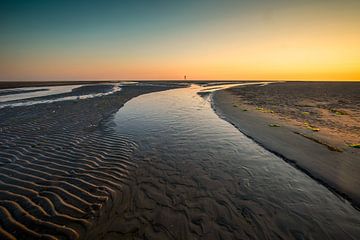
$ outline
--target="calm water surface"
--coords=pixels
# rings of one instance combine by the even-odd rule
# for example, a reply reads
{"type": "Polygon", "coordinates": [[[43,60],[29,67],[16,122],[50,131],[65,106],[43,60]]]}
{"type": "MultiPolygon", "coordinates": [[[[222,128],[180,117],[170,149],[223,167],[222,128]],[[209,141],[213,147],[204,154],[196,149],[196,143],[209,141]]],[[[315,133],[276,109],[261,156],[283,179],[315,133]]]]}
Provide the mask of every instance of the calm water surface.
{"type": "MultiPolygon", "coordinates": [[[[63,96],[62,94],[70,93],[78,88],[86,86],[95,86],[95,84],[81,85],[50,86],[46,87],[28,87],[22,88],[4,89],[0,89],[0,108],[11,107],[17,107],[34,105],[39,104],[47,104],[57,102],[67,101],[72,100],[80,100],[92,98],[96,97],[100,97],[112,94],[121,90],[121,83],[113,84],[113,88],[106,92],[93,93],[89,94],[77,94],[70,96],[63,96]],[[48,99],[38,99],[42,97],[53,97],[48,99]]],[[[130,82],[123,84],[125,85],[134,84],[134,82],[130,82]]]]}
{"type": "Polygon", "coordinates": [[[64,86],[55,86],[33,87],[26,87],[18,88],[4,89],[0,89],[0,94],[2,95],[0,98],[0,103],[18,100],[30,99],[31,98],[47,96],[52,95],[65,93],[70,92],[74,89],[83,86],[81,85],[66,85],[64,86]]]}
{"type": "MultiPolygon", "coordinates": [[[[195,180],[197,184],[201,183],[200,179],[209,179],[200,189],[210,194],[212,199],[219,198],[232,213],[222,215],[222,224],[233,227],[219,228],[217,237],[221,235],[221,231],[227,231],[228,236],[234,235],[268,239],[273,238],[314,239],[360,239],[360,213],[346,201],[336,196],[326,188],[309,177],[258,145],[238,131],[235,127],[218,117],[214,112],[208,99],[199,96],[197,92],[206,90],[206,88],[196,85],[190,87],[143,95],[132,100],[125,104],[114,117],[116,131],[133,139],[139,146],[138,155],[149,158],[154,164],[159,163],[170,166],[177,165],[177,170],[181,176],[177,181],[188,182],[190,178],[195,180]],[[200,169],[194,177],[192,173],[191,166],[200,169]]],[[[213,213],[204,206],[202,212],[204,216],[213,213]]],[[[195,194],[192,190],[188,195],[195,194]]],[[[190,202],[194,199],[189,196],[190,202]]],[[[168,171],[164,168],[164,174],[168,171]]]]}

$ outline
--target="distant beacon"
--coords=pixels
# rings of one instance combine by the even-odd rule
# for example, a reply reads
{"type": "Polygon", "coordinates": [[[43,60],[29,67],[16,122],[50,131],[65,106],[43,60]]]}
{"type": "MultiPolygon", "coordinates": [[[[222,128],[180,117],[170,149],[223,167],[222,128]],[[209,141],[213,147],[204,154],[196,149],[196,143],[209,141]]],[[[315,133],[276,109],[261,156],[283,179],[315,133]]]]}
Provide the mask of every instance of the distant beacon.
{"type": "Polygon", "coordinates": [[[187,76],[185,74],[184,76],[184,80],[187,80],[187,76]]]}

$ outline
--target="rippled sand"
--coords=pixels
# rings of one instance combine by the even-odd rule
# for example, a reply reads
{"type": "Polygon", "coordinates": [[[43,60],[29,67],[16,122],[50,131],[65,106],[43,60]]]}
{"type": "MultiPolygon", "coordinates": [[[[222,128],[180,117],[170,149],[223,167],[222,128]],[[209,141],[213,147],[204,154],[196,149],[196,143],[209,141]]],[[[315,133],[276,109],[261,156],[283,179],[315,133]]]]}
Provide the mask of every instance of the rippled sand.
{"type": "Polygon", "coordinates": [[[69,239],[90,238],[99,232],[114,212],[114,207],[125,205],[127,186],[131,177],[129,176],[136,166],[130,159],[137,146],[134,142],[108,129],[107,118],[116,111],[129,99],[143,93],[170,88],[166,86],[149,87],[125,86],[122,92],[98,98],[75,101],[67,101],[48,104],[41,104],[23,107],[5,108],[0,111],[0,223],[0,239],[69,239]]]}

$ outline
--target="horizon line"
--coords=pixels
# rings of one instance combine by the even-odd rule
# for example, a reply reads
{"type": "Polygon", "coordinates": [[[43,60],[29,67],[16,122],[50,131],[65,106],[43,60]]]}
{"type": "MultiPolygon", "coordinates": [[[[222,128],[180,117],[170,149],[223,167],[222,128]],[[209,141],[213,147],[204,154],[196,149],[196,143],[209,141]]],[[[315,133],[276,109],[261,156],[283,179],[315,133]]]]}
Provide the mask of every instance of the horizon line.
{"type": "Polygon", "coordinates": [[[288,82],[360,82],[360,79],[346,79],[342,80],[338,79],[310,79],[312,80],[306,79],[255,79],[257,80],[249,79],[235,79],[237,80],[231,79],[232,80],[226,79],[185,79],[187,80],[181,79],[70,79],[48,80],[4,80],[0,79],[0,82],[105,82],[122,81],[126,82],[139,81],[176,81],[180,82],[203,81],[208,81],[221,82],[226,81],[230,82],[243,81],[265,81],[288,82]]]}

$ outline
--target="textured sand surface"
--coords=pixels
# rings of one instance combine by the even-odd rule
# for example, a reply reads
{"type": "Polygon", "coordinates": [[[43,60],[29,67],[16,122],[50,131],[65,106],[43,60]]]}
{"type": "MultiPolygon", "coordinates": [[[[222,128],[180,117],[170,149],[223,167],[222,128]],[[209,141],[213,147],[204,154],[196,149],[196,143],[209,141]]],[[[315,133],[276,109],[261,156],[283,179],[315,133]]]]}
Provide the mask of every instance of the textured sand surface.
{"type": "MultiPolygon", "coordinates": [[[[161,83],[123,86],[121,91],[110,95],[75,101],[68,101],[11,108],[0,109],[0,239],[219,239],[357,239],[360,235],[360,213],[346,201],[300,171],[257,144],[214,113],[208,100],[211,94],[200,97],[198,93],[203,87],[195,86],[167,91],[153,92],[178,87],[161,83]]],[[[85,94],[106,91],[107,86],[84,87],[69,94],[85,94]]],[[[255,117],[247,122],[260,129],[263,137],[273,138],[265,130],[275,128],[261,127],[255,117]]],[[[233,107],[228,101],[224,101],[224,108],[234,112],[233,107]]],[[[304,143],[304,138],[296,134],[301,139],[300,143],[304,143]]],[[[321,153],[328,150],[325,146],[321,153]]]]}
{"type": "MultiPolygon", "coordinates": [[[[108,118],[130,99],[141,94],[171,88],[167,86],[129,86],[123,88],[121,92],[98,98],[74,101],[67,101],[48,104],[40,104],[31,106],[0,109],[0,116],[0,239],[76,239],[91,238],[101,230],[113,213],[112,208],[125,205],[121,203],[126,201],[126,187],[129,181],[129,174],[137,166],[129,161],[137,144],[109,130],[106,125],[108,118]]],[[[97,91],[96,86],[92,90],[85,86],[84,91],[97,91]]]]}
{"type": "Polygon", "coordinates": [[[266,112],[273,111],[274,119],[284,120],[302,130],[302,132],[310,136],[321,140],[343,150],[349,150],[349,144],[360,143],[360,83],[352,82],[343,83],[335,82],[308,82],[290,82],[288,83],[276,83],[263,86],[247,86],[236,88],[230,90],[239,100],[233,104],[246,104],[259,112],[266,112]],[[311,131],[306,123],[320,130],[318,132],[311,131]]]}

